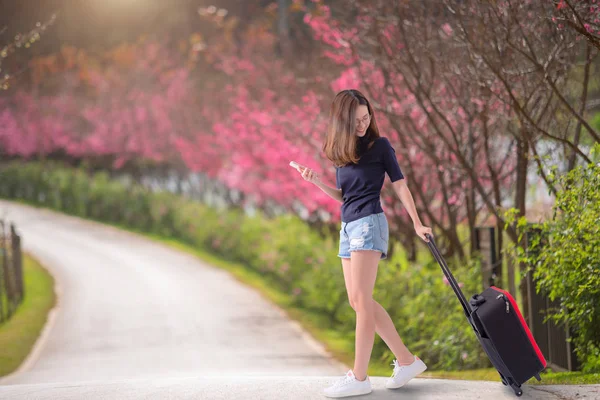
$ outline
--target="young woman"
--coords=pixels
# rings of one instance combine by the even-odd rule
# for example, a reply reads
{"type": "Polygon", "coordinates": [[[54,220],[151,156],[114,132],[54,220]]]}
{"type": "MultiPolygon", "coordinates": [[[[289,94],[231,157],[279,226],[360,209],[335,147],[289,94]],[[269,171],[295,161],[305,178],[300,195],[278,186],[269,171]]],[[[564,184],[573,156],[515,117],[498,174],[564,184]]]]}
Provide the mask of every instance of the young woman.
{"type": "Polygon", "coordinates": [[[396,357],[393,363],[394,369],[385,386],[390,389],[398,388],[427,369],[426,365],[417,357],[411,353],[403,343],[388,313],[372,296],[377,273],[379,260],[387,257],[389,232],[387,221],[380,202],[380,195],[386,172],[392,182],[395,191],[412,219],[416,234],[426,241],[425,234],[431,234],[431,229],[422,224],[417,213],[413,199],[397,161],[394,149],[386,138],[380,136],[372,107],[366,97],[357,90],[344,90],[336,95],[331,108],[327,136],[323,149],[336,168],[336,189],[324,184],[313,170],[303,166],[298,169],[304,179],[314,184],[335,200],[342,202],[339,253],[342,263],[344,279],[350,304],[356,313],[356,331],[354,368],[332,386],[325,389],[324,394],[328,397],[342,397],[366,394],[372,391],[367,371],[376,332],[380,335],[396,357]]]}

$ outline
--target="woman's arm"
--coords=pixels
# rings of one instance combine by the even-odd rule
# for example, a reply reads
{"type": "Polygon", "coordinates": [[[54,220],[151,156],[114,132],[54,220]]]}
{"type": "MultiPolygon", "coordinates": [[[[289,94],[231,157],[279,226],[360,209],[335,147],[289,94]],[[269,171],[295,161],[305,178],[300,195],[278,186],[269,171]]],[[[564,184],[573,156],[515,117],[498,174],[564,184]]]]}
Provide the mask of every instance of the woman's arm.
{"type": "Polygon", "coordinates": [[[341,189],[337,189],[329,186],[320,181],[320,180],[317,176],[317,180],[313,183],[329,196],[336,200],[340,202],[343,202],[342,194],[342,190],[341,189]]]}
{"type": "Polygon", "coordinates": [[[394,190],[403,204],[412,220],[416,232],[423,240],[428,241],[424,234],[429,234],[433,236],[431,228],[424,226],[423,225],[418,215],[414,201],[411,193],[406,183],[406,179],[401,179],[394,182],[393,183],[394,190]]]}
{"type": "Polygon", "coordinates": [[[298,170],[306,181],[310,182],[314,184],[318,187],[325,193],[335,200],[343,202],[342,194],[342,190],[331,187],[323,183],[315,172],[305,166],[299,165],[298,170]]]}

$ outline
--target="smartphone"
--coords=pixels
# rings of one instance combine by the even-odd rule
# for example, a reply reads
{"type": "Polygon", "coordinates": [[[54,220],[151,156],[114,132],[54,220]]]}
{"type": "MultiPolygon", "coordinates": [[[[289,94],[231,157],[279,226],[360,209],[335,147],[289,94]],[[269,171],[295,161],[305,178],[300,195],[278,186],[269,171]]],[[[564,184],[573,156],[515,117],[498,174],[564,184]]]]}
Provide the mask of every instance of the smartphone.
{"type": "Polygon", "coordinates": [[[292,161],[288,164],[292,167],[296,169],[300,172],[302,172],[300,168],[300,165],[297,163],[293,161],[292,161]]]}

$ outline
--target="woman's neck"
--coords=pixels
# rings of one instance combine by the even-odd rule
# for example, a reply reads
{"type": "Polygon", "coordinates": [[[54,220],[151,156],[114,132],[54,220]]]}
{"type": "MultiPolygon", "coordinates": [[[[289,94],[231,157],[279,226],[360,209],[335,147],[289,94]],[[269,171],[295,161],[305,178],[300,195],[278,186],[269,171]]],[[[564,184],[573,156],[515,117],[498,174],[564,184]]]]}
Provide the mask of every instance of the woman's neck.
{"type": "Polygon", "coordinates": [[[368,150],[368,146],[370,142],[367,132],[363,137],[358,137],[357,143],[358,151],[359,156],[363,154],[368,150]]]}

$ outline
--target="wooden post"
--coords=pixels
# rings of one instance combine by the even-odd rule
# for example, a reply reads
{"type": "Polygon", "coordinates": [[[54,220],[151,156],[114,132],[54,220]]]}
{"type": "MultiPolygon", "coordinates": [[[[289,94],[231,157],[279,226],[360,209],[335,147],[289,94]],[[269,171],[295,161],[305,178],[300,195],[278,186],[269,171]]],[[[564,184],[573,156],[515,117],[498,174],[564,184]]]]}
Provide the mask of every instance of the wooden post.
{"type": "MultiPolygon", "coordinates": [[[[5,270],[4,255],[0,256],[0,261],[1,265],[0,266],[0,322],[4,322],[9,316],[5,316],[4,295],[5,297],[5,270]]],[[[4,232],[3,228],[5,224],[0,220],[0,229],[2,229],[0,232],[0,252],[4,253],[4,248],[2,247],[4,232]]]]}
{"type": "Polygon", "coordinates": [[[24,289],[23,270],[22,259],[21,238],[17,233],[14,224],[11,224],[11,236],[12,254],[13,268],[16,286],[16,291],[18,295],[18,299],[16,303],[19,304],[21,303],[24,297],[24,289]]]}
{"type": "Polygon", "coordinates": [[[484,289],[493,285],[496,285],[497,277],[496,271],[497,257],[495,235],[495,227],[476,227],[475,229],[476,249],[480,254],[482,258],[482,283],[484,289]]]}
{"type": "Polygon", "coordinates": [[[14,288],[12,272],[10,267],[8,255],[8,251],[7,238],[4,221],[1,221],[2,239],[1,247],[2,249],[2,259],[4,278],[4,284],[6,293],[7,301],[7,310],[6,319],[10,318],[16,306],[13,303],[15,296],[15,292],[14,288]]]}

